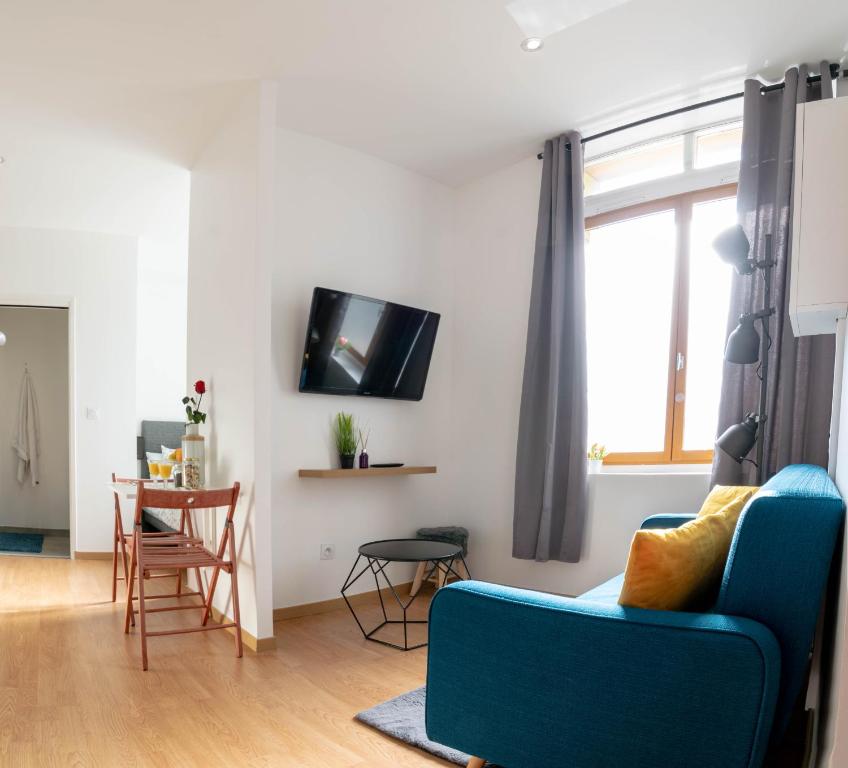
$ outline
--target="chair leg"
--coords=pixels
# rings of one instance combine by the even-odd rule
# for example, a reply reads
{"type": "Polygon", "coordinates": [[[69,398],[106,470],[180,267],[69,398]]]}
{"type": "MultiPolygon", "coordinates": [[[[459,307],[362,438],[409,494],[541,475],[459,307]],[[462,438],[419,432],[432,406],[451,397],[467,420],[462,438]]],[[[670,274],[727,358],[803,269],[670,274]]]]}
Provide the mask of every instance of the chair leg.
{"type": "Polygon", "coordinates": [[[113,535],[112,581],[112,590],[111,601],[116,603],[117,587],[117,576],[118,554],[118,544],[120,533],[118,526],[118,517],[116,512],[113,535]]]}
{"type": "Polygon", "coordinates": [[[219,567],[215,567],[210,579],[205,602],[205,606],[202,617],[201,625],[205,626],[207,624],[211,611],[212,603],[218,579],[220,569],[219,567]]]}
{"type": "Polygon", "coordinates": [[[466,768],[484,768],[486,761],[480,758],[476,757],[471,757],[467,764],[466,768]]]}
{"type": "Polygon", "coordinates": [[[410,597],[414,597],[419,591],[422,585],[427,563],[423,562],[420,562],[417,567],[413,583],[410,590],[410,597]]]}
{"type": "Polygon", "coordinates": [[[133,610],[133,597],[136,566],[137,548],[135,540],[134,545],[132,549],[127,586],[127,594],[126,598],[127,602],[125,617],[124,633],[128,635],[130,624],[135,625],[133,610]]]}
{"type": "Polygon", "coordinates": [[[120,540],[120,546],[121,556],[123,568],[123,574],[125,582],[128,580],[129,573],[129,569],[127,555],[126,544],[123,535],[121,535],[120,540]]]}
{"type": "Polygon", "coordinates": [[[228,537],[229,545],[229,550],[231,586],[235,629],[237,657],[240,658],[243,656],[243,644],[241,630],[239,602],[238,593],[236,556],[234,538],[234,533],[232,529],[232,523],[229,523],[230,528],[228,537]]]}
{"type": "MultiPolygon", "coordinates": [[[[179,597],[182,593],[182,571],[178,568],[176,571],[176,587],[175,592],[179,597]]],[[[180,534],[186,534],[186,520],[187,512],[184,508],[181,512],[181,517],[179,531],[180,534]]],[[[187,577],[187,570],[186,572],[186,579],[187,577]]]]}
{"type": "MultiPolygon", "coordinates": [[[[203,585],[200,568],[196,568],[194,569],[197,585],[197,590],[201,599],[201,602],[205,603],[205,599],[203,585]]],[[[187,511],[186,514],[186,518],[188,529],[188,536],[194,537],[195,535],[193,522],[192,521],[191,512],[187,511]]]]}
{"type": "Polygon", "coordinates": [[[139,607],[139,620],[141,640],[142,662],[142,667],[145,672],[148,668],[147,643],[144,586],[144,574],[142,561],[139,558],[138,568],[139,572],[138,585],[139,597],[138,601],[139,607]]]}

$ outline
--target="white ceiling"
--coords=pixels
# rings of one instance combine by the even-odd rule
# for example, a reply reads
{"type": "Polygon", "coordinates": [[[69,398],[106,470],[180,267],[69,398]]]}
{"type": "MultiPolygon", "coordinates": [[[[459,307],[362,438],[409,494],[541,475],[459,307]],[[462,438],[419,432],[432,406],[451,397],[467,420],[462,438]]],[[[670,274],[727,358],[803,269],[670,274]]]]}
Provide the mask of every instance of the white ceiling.
{"type": "Polygon", "coordinates": [[[842,58],[848,48],[848,4],[843,0],[821,0],[807,8],[788,0],[633,0],[548,37],[542,51],[528,55],[519,49],[522,34],[505,9],[505,0],[72,0],[3,0],[0,54],[0,120],[25,117],[30,122],[144,146],[153,153],[187,165],[240,81],[263,77],[280,82],[279,124],[367,152],[444,182],[457,185],[537,152],[543,139],[571,127],[590,132],[671,104],[735,90],[744,76],[757,72],[776,79],[790,63],[842,58]]]}

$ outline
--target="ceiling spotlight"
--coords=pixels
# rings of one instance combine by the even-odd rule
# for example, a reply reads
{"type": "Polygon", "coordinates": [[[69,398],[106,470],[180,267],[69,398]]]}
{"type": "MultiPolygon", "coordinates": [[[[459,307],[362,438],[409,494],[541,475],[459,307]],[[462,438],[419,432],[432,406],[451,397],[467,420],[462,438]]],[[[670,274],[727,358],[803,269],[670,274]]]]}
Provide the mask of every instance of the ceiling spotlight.
{"type": "Polygon", "coordinates": [[[4,346],[6,343],[7,338],[5,334],[1,330],[0,333],[0,346],[4,346]]]}
{"type": "Polygon", "coordinates": [[[539,50],[543,47],[544,41],[539,37],[528,37],[521,42],[521,48],[526,52],[534,52],[539,50]]]}

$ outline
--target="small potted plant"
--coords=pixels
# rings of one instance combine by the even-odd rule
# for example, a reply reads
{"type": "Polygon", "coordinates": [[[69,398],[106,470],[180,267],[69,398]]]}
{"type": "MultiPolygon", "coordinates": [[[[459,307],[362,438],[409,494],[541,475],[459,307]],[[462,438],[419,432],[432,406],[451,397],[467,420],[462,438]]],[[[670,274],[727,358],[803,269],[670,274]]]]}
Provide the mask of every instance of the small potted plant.
{"type": "Polygon", "coordinates": [[[340,465],[342,469],[352,469],[354,464],[357,442],[354,415],[341,412],[336,415],[333,427],[336,446],[339,455],[340,465]]]}
{"type": "Polygon", "coordinates": [[[604,458],[608,455],[608,451],[604,445],[597,443],[593,443],[587,453],[588,465],[588,474],[596,474],[600,473],[604,458]]]}

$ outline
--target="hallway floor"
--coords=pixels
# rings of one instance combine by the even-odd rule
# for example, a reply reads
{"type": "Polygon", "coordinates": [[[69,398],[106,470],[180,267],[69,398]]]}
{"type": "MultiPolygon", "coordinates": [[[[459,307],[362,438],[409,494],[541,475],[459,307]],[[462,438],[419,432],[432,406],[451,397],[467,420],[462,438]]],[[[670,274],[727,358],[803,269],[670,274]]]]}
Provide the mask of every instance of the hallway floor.
{"type": "Polygon", "coordinates": [[[30,553],[12,552],[0,550],[0,555],[6,556],[10,555],[28,557],[63,558],[70,558],[70,539],[68,530],[50,529],[39,529],[18,527],[0,526],[0,533],[17,533],[40,534],[44,536],[42,551],[38,553],[30,553]]]}

